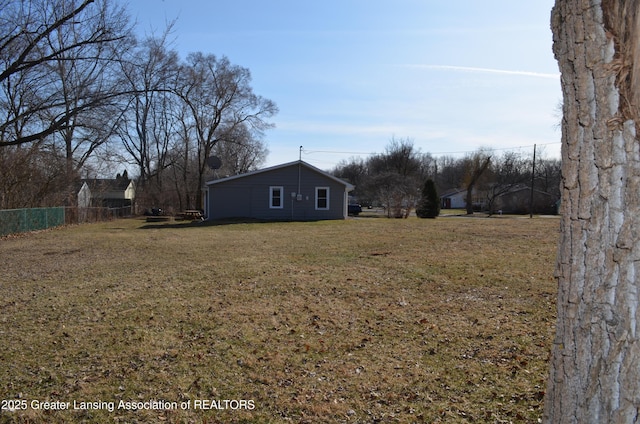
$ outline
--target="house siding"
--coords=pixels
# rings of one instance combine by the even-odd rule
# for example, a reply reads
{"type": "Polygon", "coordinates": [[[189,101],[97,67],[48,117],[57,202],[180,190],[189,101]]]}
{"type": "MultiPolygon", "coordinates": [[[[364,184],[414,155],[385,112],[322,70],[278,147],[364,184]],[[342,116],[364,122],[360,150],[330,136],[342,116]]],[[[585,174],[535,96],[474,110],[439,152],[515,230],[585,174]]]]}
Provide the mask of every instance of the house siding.
{"type": "Polygon", "coordinates": [[[252,218],[268,220],[310,220],[345,219],[347,214],[346,196],[347,189],[345,185],[322,174],[302,164],[294,164],[288,166],[231,179],[227,181],[213,182],[208,185],[207,207],[208,219],[237,218],[252,218]],[[329,208],[325,210],[316,210],[316,187],[329,187],[329,208]],[[282,200],[283,208],[270,208],[270,188],[279,186],[283,188],[282,200]],[[298,186],[300,180],[300,191],[298,194],[298,186]],[[299,201],[297,194],[301,195],[299,201]]]}
{"type": "Polygon", "coordinates": [[[557,200],[550,194],[536,190],[533,193],[533,211],[530,211],[531,191],[529,188],[520,189],[498,196],[494,202],[493,208],[493,212],[500,210],[506,213],[522,214],[527,213],[534,213],[553,214],[557,213],[556,202],[557,200]]]}
{"type": "Polygon", "coordinates": [[[77,206],[81,208],[87,208],[91,206],[91,192],[88,185],[87,184],[83,182],[81,187],[77,194],[77,206]]]}
{"type": "Polygon", "coordinates": [[[464,191],[459,191],[447,194],[441,196],[441,204],[442,208],[447,209],[464,209],[466,206],[466,190],[464,191]]]}
{"type": "Polygon", "coordinates": [[[87,185],[90,193],[91,205],[98,207],[108,207],[112,208],[129,207],[133,205],[135,198],[135,183],[131,180],[121,178],[117,179],[87,179],[82,182],[87,185]]]}

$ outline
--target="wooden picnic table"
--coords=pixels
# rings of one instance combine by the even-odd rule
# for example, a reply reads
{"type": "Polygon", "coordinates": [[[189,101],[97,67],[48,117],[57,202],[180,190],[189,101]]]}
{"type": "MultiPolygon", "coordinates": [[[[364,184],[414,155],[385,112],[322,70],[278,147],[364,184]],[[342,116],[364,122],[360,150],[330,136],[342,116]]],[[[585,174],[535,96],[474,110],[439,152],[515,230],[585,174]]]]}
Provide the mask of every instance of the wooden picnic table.
{"type": "Polygon", "coordinates": [[[187,210],[181,213],[181,214],[184,219],[187,220],[187,219],[192,220],[203,220],[204,218],[202,214],[199,210],[187,210]]]}

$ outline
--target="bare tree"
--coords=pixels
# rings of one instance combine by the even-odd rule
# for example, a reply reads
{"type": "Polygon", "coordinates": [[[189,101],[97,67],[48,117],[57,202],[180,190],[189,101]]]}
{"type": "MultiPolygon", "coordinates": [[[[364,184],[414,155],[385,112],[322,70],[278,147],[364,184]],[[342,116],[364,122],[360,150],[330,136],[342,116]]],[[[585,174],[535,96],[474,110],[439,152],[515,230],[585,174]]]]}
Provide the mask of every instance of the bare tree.
{"type": "Polygon", "coordinates": [[[169,155],[168,162],[170,165],[163,174],[171,183],[175,192],[175,197],[172,201],[182,210],[190,209],[195,203],[195,194],[194,189],[197,184],[197,146],[195,140],[193,121],[189,119],[190,113],[185,103],[183,102],[176,106],[176,112],[174,116],[176,120],[175,126],[177,130],[176,139],[169,151],[169,155]]]}
{"type": "Polygon", "coordinates": [[[109,7],[108,0],[86,0],[82,1],[62,0],[2,0],[0,7],[0,84],[0,147],[38,142],[73,125],[72,120],[79,115],[102,105],[104,101],[119,93],[96,91],[100,85],[96,80],[104,77],[86,67],[77,75],[84,74],[89,79],[83,82],[86,89],[73,91],[73,102],[69,101],[70,90],[61,87],[61,79],[50,72],[57,69],[66,75],[73,66],[79,66],[78,61],[87,59],[97,66],[104,66],[106,47],[123,41],[130,35],[125,13],[121,10],[109,7]],[[63,63],[66,69],[59,69],[63,63]]]}
{"type": "Polygon", "coordinates": [[[407,217],[413,208],[420,194],[420,185],[423,178],[422,172],[423,168],[422,154],[414,147],[412,139],[398,139],[392,138],[385,153],[371,157],[368,162],[368,168],[371,175],[367,182],[368,190],[380,201],[386,206],[388,217],[407,217]]]}
{"type": "Polygon", "coordinates": [[[462,160],[448,155],[438,157],[435,161],[435,165],[434,180],[440,192],[444,192],[448,190],[459,188],[461,183],[464,179],[464,176],[466,171],[462,160]]]}
{"type": "Polygon", "coordinates": [[[212,154],[220,158],[222,163],[221,168],[217,171],[219,175],[236,175],[258,169],[265,162],[268,151],[261,139],[261,135],[253,134],[246,125],[240,124],[233,128],[229,134],[225,135],[224,140],[215,145],[212,154]]]}
{"type": "Polygon", "coordinates": [[[560,195],[561,167],[561,159],[548,158],[548,159],[543,158],[536,162],[536,186],[541,190],[550,194],[559,199],[560,195]]]}
{"type": "Polygon", "coordinates": [[[119,98],[122,92],[123,81],[120,70],[120,63],[123,52],[128,50],[132,42],[132,37],[125,37],[105,43],[88,43],[75,46],[79,36],[89,40],[98,28],[110,28],[113,33],[129,34],[128,17],[122,8],[112,6],[107,0],[92,4],[92,13],[86,17],[81,27],[63,25],[51,31],[45,39],[53,55],[53,60],[42,65],[48,72],[52,87],[59,88],[62,102],[59,108],[50,108],[45,113],[49,120],[55,120],[58,115],[65,115],[69,117],[66,124],[50,137],[54,143],[60,142],[64,155],[67,180],[71,182],[98,147],[110,140],[122,110],[119,98]]]}
{"type": "Polygon", "coordinates": [[[466,171],[464,182],[466,190],[466,214],[473,214],[474,210],[473,193],[476,186],[480,178],[490,165],[491,160],[491,156],[481,149],[463,160],[466,171]]]}
{"type": "Polygon", "coordinates": [[[173,163],[169,151],[178,140],[180,129],[180,114],[182,101],[175,95],[179,71],[179,59],[177,53],[167,48],[166,38],[169,33],[169,29],[160,37],[150,37],[142,41],[127,61],[123,63],[123,71],[130,94],[126,112],[123,116],[118,129],[118,133],[127,156],[125,159],[132,162],[138,169],[140,190],[149,198],[149,202],[156,204],[162,203],[160,199],[163,188],[163,171],[173,163]]]}
{"type": "Polygon", "coordinates": [[[407,181],[399,174],[387,171],[375,174],[368,182],[371,186],[376,199],[384,205],[386,212],[388,218],[407,218],[411,208],[413,208],[417,199],[417,195],[415,188],[407,186],[407,181]]]}
{"type": "Polygon", "coordinates": [[[376,201],[375,196],[367,188],[367,181],[370,175],[368,165],[368,161],[360,157],[355,157],[342,161],[330,172],[334,175],[349,182],[356,187],[350,195],[355,196],[359,202],[368,205],[373,205],[376,201]]]}
{"type": "Polygon", "coordinates": [[[493,161],[490,167],[486,172],[490,173],[488,187],[486,192],[487,208],[490,213],[494,213],[494,204],[497,198],[513,189],[530,181],[531,174],[530,169],[531,161],[523,158],[521,154],[514,152],[505,152],[502,156],[493,161]]]}
{"type": "Polygon", "coordinates": [[[563,104],[562,139],[562,216],[557,268],[558,284],[558,314],[545,407],[544,421],[548,423],[638,423],[640,407],[640,340],[638,336],[639,309],[640,209],[640,156],[638,152],[638,106],[640,102],[640,25],[640,3],[636,0],[557,0],[552,13],[553,47],[562,74],[563,104]]]}
{"type": "Polygon", "coordinates": [[[28,145],[16,146],[8,146],[0,149],[0,181],[1,185],[0,196],[0,209],[9,209],[33,207],[60,205],[66,200],[65,191],[67,183],[63,156],[55,156],[44,150],[37,144],[32,143],[28,145]]]}
{"type": "Polygon", "coordinates": [[[191,113],[197,145],[197,184],[196,207],[201,207],[202,203],[200,188],[203,184],[207,169],[206,160],[212,153],[214,146],[221,141],[229,140],[240,126],[244,126],[254,132],[260,133],[272,126],[267,120],[278,112],[275,103],[255,94],[250,86],[251,76],[248,69],[232,64],[226,57],[218,58],[212,54],[206,55],[200,52],[190,54],[181,72],[181,84],[180,95],[191,113]]]}

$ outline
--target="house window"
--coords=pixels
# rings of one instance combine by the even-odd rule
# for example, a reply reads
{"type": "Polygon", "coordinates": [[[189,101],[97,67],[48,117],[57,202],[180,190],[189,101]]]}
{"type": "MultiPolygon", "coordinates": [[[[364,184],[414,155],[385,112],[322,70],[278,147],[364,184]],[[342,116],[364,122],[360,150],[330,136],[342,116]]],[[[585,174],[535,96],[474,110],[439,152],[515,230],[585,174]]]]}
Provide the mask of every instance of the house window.
{"type": "Polygon", "coordinates": [[[275,209],[279,209],[283,208],[283,187],[279,186],[280,187],[272,186],[270,188],[269,204],[270,208],[275,209]]]}
{"type": "Polygon", "coordinates": [[[316,210],[329,210],[329,187],[316,187],[316,210]]]}

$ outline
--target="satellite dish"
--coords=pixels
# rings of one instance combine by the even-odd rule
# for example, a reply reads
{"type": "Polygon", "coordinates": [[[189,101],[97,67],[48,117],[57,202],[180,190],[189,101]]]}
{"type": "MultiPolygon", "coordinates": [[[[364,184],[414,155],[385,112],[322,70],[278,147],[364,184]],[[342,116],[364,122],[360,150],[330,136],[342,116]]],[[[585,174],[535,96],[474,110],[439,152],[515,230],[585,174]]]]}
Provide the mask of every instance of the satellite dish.
{"type": "Polygon", "coordinates": [[[207,164],[209,168],[214,170],[218,169],[222,166],[222,162],[220,158],[216,156],[211,156],[206,159],[206,164],[207,164]]]}

